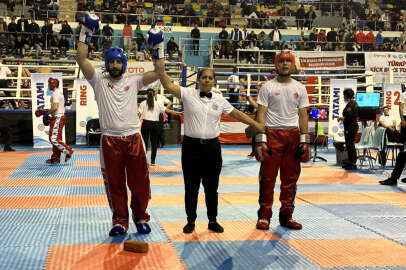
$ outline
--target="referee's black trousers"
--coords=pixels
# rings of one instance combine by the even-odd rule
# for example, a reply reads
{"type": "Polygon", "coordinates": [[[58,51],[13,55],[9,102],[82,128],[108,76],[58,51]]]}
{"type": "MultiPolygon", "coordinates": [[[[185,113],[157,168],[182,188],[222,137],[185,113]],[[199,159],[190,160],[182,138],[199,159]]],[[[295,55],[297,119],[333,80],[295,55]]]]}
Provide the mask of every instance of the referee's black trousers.
{"type": "Polygon", "coordinates": [[[207,214],[209,221],[216,221],[217,214],[219,177],[222,166],[222,159],[220,142],[216,139],[202,140],[184,136],[182,147],[182,166],[184,178],[185,192],[185,208],[188,222],[194,222],[197,216],[196,212],[197,208],[199,188],[201,180],[203,185],[205,194],[205,199],[207,210],[207,214]]]}

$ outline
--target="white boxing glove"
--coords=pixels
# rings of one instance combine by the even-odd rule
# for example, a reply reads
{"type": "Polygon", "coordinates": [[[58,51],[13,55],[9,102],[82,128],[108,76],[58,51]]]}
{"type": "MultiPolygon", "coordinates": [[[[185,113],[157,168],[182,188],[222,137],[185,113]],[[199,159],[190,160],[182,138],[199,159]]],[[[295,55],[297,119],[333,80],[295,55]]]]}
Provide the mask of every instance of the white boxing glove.
{"type": "Polygon", "coordinates": [[[97,15],[86,12],[84,18],[83,17],[83,22],[79,36],[79,41],[88,45],[90,41],[93,34],[99,31],[99,23],[100,19],[97,15]]]}
{"type": "Polygon", "coordinates": [[[148,31],[147,40],[149,50],[150,49],[153,59],[160,59],[165,57],[164,50],[164,41],[163,32],[159,29],[153,28],[148,31]]]}

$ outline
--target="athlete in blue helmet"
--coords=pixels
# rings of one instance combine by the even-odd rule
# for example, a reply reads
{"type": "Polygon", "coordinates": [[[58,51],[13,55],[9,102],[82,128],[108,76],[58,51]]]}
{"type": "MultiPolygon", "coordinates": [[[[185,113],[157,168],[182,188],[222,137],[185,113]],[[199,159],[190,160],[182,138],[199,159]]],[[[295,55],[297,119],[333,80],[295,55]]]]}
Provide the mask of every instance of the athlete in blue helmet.
{"type": "Polygon", "coordinates": [[[125,73],[127,65],[127,57],[124,53],[122,49],[117,47],[113,47],[108,50],[108,51],[105,58],[105,70],[109,73],[112,78],[118,78],[123,74],[125,73]],[[118,68],[114,65],[112,65],[112,68],[109,68],[109,64],[111,61],[114,62],[122,63],[122,69],[118,68]]]}
{"type": "MultiPolygon", "coordinates": [[[[110,207],[112,211],[112,227],[109,236],[118,236],[126,233],[129,226],[129,221],[127,185],[131,192],[131,202],[132,218],[139,233],[148,233],[152,230],[148,224],[150,217],[147,211],[148,203],[150,199],[150,186],[147,157],[140,132],[140,123],[137,112],[137,99],[138,91],[143,87],[157,80],[162,71],[162,64],[158,65],[159,69],[158,75],[157,67],[152,71],[130,76],[124,76],[127,64],[127,57],[120,48],[110,48],[106,55],[105,68],[108,74],[104,75],[96,71],[91,62],[87,60],[88,44],[92,36],[99,28],[99,19],[95,14],[86,13],[79,37],[79,41],[77,45],[77,55],[76,59],[85,77],[93,88],[99,111],[100,126],[102,132],[100,158],[102,174],[110,207]]],[[[163,62],[164,53],[163,48],[163,35],[161,31],[152,29],[149,35],[148,41],[157,62],[163,62]]]]}

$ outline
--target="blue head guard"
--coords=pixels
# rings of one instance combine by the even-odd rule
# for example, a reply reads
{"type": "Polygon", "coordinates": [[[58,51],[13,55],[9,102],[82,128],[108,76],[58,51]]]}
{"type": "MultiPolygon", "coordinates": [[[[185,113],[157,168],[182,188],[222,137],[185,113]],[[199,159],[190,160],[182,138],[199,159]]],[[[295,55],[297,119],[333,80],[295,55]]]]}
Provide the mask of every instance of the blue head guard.
{"type": "Polygon", "coordinates": [[[127,64],[127,57],[124,53],[122,49],[117,47],[111,47],[108,51],[105,58],[105,68],[108,73],[109,71],[109,61],[112,59],[121,59],[122,61],[122,67],[121,74],[123,74],[125,72],[127,64]]]}

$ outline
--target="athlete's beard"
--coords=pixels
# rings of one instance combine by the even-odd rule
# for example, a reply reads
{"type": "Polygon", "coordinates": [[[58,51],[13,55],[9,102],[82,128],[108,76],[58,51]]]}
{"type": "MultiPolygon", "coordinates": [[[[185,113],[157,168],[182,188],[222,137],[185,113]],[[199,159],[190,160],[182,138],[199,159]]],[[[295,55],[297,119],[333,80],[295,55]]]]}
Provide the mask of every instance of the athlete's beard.
{"type": "Polygon", "coordinates": [[[115,69],[110,69],[109,71],[109,75],[113,78],[115,79],[120,77],[122,74],[121,75],[121,70],[115,69]]]}

